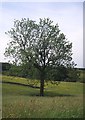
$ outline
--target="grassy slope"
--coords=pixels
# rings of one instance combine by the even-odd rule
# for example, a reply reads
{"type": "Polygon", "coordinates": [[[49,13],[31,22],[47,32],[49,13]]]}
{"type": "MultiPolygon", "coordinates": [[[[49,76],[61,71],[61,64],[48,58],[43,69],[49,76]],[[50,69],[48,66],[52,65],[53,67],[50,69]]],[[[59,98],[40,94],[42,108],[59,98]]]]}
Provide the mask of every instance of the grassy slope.
{"type": "MultiPolygon", "coordinates": [[[[39,95],[39,89],[30,88],[28,87],[15,85],[5,84],[2,85],[3,101],[3,117],[10,118],[44,118],[42,117],[49,118],[70,118],[74,117],[73,118],[77,117],[78,118],[83,116],[83,99],[82,95],[83,91],[83,84],[81,83],[71,83],[61,82],[58,86],[54,86],[49,83],[49,87],[48,85],[45,89],[45,97],[40,97],[35,95],[39,95]]],[[[9,81],[10,79],[11,78],[7,78],[7,76],[3,76],[3,80],[9,81]]],[[[18,78],[17,81],[22,83],[23,79],[22,81],[23,78],[18,78]]],[[[12,80],[16,81],[13,79],[12,79],[12,80]]],[[[27,84],[26,82],[25,84],[27,84]]]]}
{"type": "Polygon", "coordinates": [[[19,77],[9,76],[4,75],[3,77],[2,75],[2,81],[15,82],[17,83],[28,84],[28,81],[30,81],[30,79],[28,80],[24,78],[19,77]]]}

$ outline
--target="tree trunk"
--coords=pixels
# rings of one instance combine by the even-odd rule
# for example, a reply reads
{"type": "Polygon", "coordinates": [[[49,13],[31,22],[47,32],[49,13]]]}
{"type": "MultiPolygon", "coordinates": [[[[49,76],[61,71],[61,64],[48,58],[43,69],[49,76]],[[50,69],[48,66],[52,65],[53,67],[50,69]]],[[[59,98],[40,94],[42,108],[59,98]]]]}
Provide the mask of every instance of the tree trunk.
{"type": "Polygon", "coordinates": [[[44,96],[44,72],[41,73],[41,74],[40,87],[40,96],[44,96]]]}

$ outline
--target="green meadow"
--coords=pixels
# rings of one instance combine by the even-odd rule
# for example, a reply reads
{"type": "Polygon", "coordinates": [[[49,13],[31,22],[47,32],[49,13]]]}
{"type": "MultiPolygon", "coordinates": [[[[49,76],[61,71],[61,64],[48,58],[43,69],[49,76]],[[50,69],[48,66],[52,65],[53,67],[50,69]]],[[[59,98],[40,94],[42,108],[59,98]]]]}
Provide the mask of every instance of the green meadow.
{"type": "Polygon", "coordinates": [[[27,86],[23,86],[23,84],[27,84],[26,85],[30,84],[35,85],[39,87],[39,81],[35,80],[27,79],[18,77],[6,76],[2,76],[2,81],[5,83],[2,83],[2,117],[5,118],[83,118],[83,83],[77,82],[61,82],[60,84],[56,85],[51,84],[50,82],[46,83],[45,84],[44,93],[44,97],[40,97],[39,94],[39,88],[34,88],[27,86]],[[12,82],[21,83],[22,85],[15,84],[11,84],[11,81],[12,82]],[[6,83],[6,82],[10,82],[10,83],[6,83]]]}

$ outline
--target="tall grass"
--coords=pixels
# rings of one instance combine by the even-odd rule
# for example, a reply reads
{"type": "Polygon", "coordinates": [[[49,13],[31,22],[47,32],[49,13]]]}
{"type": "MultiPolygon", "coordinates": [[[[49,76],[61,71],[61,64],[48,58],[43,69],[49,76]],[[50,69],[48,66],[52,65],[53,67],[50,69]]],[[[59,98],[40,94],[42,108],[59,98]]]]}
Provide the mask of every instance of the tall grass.
{"type": "Polygon", "coordinates": [[[6,96],[8,97],[4,97],[3,102],[3,118],[82,118],[83,116],[83,103],[82,98],[81,96],[75,97],[58,97],[60,96],[54,97],[45,97],[41,98],[43,97],[22,96],[6,96]]]}
{"type": "MultiPolygon", "coordinates": [[[[2,114],[3,118],[83,118],[83,83],[75,82],[77,83],[71,82],[61,82],[58,86],[52,85],[49,81],[48,86],[46,86],[44,91],[45,95],[44,97],[39,97],[39,89],[22,86],[21,86],[10,84],[3,83],[2,86],[2,92],[3,98],[2,96],[3,101],[2,106],[2,114]]],[[[22,78],[16,78],[18,82],[22,82],[22,78]]],[[[7,75],[4,79],[8,81],[10,79],[6,79],[7,75]]]]}

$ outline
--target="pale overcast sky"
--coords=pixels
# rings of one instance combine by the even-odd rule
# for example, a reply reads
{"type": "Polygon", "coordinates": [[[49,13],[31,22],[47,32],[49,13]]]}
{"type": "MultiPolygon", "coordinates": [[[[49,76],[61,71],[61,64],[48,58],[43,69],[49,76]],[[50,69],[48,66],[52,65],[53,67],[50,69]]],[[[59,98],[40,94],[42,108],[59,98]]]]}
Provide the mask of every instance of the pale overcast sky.
{"type": "MultiPolygon", "coordinates": [[[[72,53],[73,51],[73,60],[77,65],[77,67],[83,67],[83,1],[81,2],[78,0],[75,2],[40,2],[41,3],[37,2],[6,2],[8,0],[4,0],[5,2],[1,2],[0,9],[0,44],[0,62],[6,62],[8,58],[4,59],[5,58],[3,54],[5,51],[5,49],[10,38],[6,35],[5,36],[5,32],[6,32],[12,28],[13,26],[14,19],[18,19],[20,20],[22,18],[29,18],[33,20],[38,21],[40,17],[41,18],[45,18],[49,17],[53,22],[54,20],[54,24],[58,23],[60,30],[65,34],[68,41],[72,42],[73,44],[72,53]]],[[[24,0],[26,1],[28,0],[24,0]]]]}

